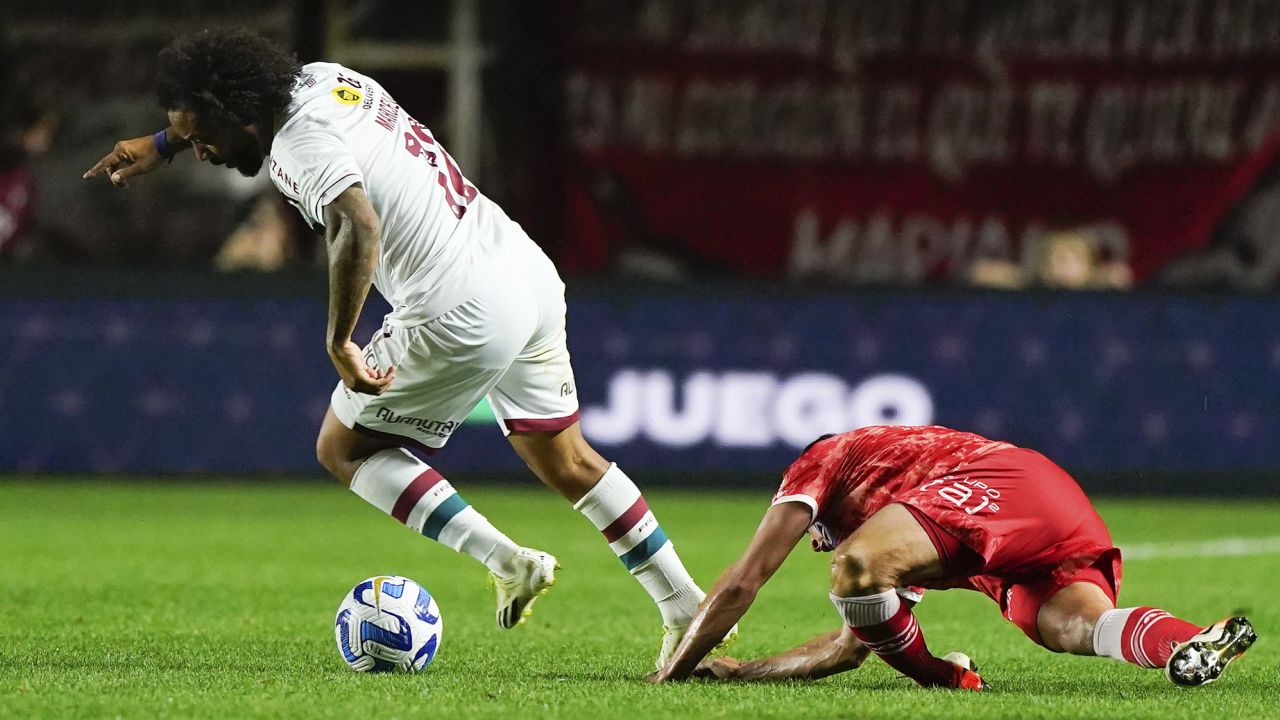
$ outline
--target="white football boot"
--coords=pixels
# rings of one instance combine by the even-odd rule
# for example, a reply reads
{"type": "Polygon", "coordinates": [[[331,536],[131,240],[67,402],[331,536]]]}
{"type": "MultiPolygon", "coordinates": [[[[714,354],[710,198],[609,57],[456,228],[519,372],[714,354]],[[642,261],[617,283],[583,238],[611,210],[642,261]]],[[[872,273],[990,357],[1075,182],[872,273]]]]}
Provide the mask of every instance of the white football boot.
{"type": "Polygon", "coordinates": [[[1175,648],[1165,667],[1167,678],[1176,685],[1187,687],[1206,685],[1216,680],[1231,662],[1242,655],[1257,639],[1257,635],[1248,619],[1244,617],[1229,617],[1205,629],[1175,648]]]}
{"type": "Polygon", "coordinates": [[[532,612],[532,604],[556,582],[555,570],[560,568],[556,558],[548,553],[528,548],[520,548],[515,555],[516,573],[511,579],[503,579],[491,574],[497,597],[496,621],[500,628],[509,629],[521,624],[532,612]]]}

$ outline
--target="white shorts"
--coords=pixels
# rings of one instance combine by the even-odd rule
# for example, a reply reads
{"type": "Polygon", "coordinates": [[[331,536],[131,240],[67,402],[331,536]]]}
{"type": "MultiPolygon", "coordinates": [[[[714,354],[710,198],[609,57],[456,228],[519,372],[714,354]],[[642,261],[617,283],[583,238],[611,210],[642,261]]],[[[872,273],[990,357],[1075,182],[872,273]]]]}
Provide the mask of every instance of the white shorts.
{"type": "Polygon", "coordinates": [[[330,403],[336,416],[345,426],[368,436],[416,447],[429,453],[439,449],[486,396],[505,434],[515,431],[557,431],[578,422],[578,403],[566,340],[564,287],[549,260],[539,254],[532,266],[506,273],[475,297],[425,324],[404,327],[392,312],[364,350],[365,362],[374,369],[396,366],[395,381],[381,396],[367,395],[352,391],[339,381],[330,403]]]}

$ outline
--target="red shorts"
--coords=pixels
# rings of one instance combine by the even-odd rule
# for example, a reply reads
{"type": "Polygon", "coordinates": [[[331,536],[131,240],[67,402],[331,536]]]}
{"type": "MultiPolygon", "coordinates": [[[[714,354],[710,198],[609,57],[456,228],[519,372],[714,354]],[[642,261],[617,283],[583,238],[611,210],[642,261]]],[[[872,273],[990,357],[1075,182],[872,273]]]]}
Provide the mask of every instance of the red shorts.
{"type": "Polygon", "coordinates": [[[1121,579],[1120,555],[1103,523],[1078,485],[1066,472],[1037,452],[1015,448],[993,452],[947,475],[927,482],[894,498],[909,509],[932,539],[943,561],[944,577],[918,582],[925,587],[944,588],[959,587],[983,592],[999,604],[1004,615],[1037,643],[1043,645],[1037,626],[1038,609],[1057,591],[1073,582],[1088,582],[1098,586],[1115,602],[1121,579]]]}

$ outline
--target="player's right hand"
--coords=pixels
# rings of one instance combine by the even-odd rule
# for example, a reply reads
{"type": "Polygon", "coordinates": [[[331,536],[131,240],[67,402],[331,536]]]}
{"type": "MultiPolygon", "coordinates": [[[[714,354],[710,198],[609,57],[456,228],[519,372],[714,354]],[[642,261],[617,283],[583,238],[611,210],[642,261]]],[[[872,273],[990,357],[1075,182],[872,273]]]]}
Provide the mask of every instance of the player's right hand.
{"type": "Polygon", "coordinates": [[[112,151],[82,175],[84,179],[89,179],[106,172],[111,184],[117,187],[127,187],[128,178],[148,173],[159,167],[164,159],[156,147],[154,138],[150,135],[117,142],[112,151]]]}
{"type": "Polygon", "coordinates": [[[723,656],[714,658],[704,659],[694,670],[693,677],[707,679],[731,680],[738,677],[738,673],[742,667],[742,663],[731,657],[723,656]]]}
{"type": "Polygon", "coordinates": [[[330,349],[330,356],[345,386],[356,392],[372,395],[380,395],[389,388],[395,376],[395,366],[388,367],[385,371],[369,367],[366,363],[360,347],[349,339],[341,346],[330,349]]]}

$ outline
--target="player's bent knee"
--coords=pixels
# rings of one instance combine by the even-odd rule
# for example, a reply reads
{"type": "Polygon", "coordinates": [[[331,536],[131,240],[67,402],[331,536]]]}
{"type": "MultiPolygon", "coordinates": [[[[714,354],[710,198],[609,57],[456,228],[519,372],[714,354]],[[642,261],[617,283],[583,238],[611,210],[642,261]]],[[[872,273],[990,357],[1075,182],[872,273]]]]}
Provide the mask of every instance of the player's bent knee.
{"type": "Polygon", "coordinates": [[[520,455],[542,480],[571,498],[575,496],[580,497],[599,481],[609,466],[608,462],[588,444],[576,424],[565,430],[553,433],[541,432],[511,433],[509,439],[520,455]]]}
{"type": "Polygon", "coordinates": [[[846,597],[880,591],[894,587],[896,580],[892,571],[881,563],[877,553],[865,545],[857,543],[851,543],[836,549],[832,559],[832,591],[840,596],[846,597]]]}
{"type": "Polygon", "coordinates": [[[587,442],[580,432],[574,432],[571,440],[563,446],[562,451],[556,459],[561,473],[579,482],[590,485],[595,483],[609,467],[609,463],[596,451],[587,442]]]}
{"type": "Polygon", "coordinates": [[[600,478],[608,468],[608,464],[596,461],[591,457],[577,453],[558,456],[552,461],[550,469],[551,473],[566,482],[590,486],[600,479],[600,478]]]}

